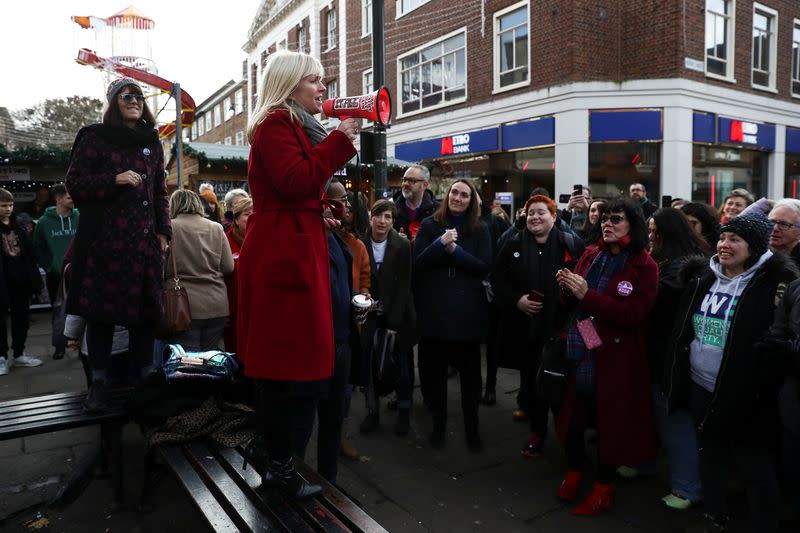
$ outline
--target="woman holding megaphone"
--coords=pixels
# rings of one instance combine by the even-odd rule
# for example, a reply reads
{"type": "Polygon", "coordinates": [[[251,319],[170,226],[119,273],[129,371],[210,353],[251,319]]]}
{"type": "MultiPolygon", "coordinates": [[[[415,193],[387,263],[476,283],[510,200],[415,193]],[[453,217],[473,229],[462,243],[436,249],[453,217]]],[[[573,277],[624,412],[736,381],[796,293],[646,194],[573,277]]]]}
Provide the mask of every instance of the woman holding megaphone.
{"type": "Polygon", "coordinates": [[[255,380],[258,416],[266,447],[250,446],[252,453],[268,458],[262,472],[263,484],[274,484],[294,499],[308,497],[320,491],[320,487],[306,483],[296,472],[292,458],[292,439],[299,417],[313,409],[312,405],[324,392],[334,366],[333,324],[326,225],[330,219],[323,220],[323,192],[331,176],[357,153],[353,145],[359,125],[354,119],[343,120],[330,135],[313,116],[321,112],[325,88],[322,82],[323,68],[318,60],[306,54],[281,51],[270,56],[261,79],[257,104],[248,126],[248,139],[251,145],[248,168],[248,181],[253,200],[253,209],[239,256],[238,320],[237,331],[239,354],[246,375],[255,380]]]}

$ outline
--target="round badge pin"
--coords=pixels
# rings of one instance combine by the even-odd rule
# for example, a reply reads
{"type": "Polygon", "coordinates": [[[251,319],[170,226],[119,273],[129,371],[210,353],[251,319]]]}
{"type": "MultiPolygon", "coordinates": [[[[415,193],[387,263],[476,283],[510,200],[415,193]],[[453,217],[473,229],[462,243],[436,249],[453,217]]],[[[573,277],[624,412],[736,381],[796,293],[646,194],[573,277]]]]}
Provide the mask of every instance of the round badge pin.
{"type": "Polygon", "coordinates": [[[617,286],[617,291],[619,295],[627,297],[632,293],[633,287],[631,283],[627,281],[621,281],[617,286]]]}
{"type": "Polygon", "coordinates": [[[520,253],[518,252],[514,252],[513,256],[516,258],[519,258],[520,257],[520,253]]]}
{"type": "Polygon", "coordinates": [[[149,156],[151,152],[149,148],[145,148],[143,149],[143,153],[145,156],[149,156]]]}

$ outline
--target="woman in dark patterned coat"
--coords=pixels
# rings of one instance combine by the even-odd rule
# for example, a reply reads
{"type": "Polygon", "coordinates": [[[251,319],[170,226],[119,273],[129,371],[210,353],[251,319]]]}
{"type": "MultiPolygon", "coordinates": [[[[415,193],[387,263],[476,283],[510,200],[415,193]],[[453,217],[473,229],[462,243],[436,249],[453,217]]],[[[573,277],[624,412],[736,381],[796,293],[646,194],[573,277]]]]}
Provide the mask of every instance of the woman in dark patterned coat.
{"type": "Polygon", "coordinates": [[[162,149],[155,128],[155,120],[144,99],[141,87],[132,78],[121,78],[111,83],[107,92],[108,108],[103,117],[103,122],[80,129],[74,144],[65,183],[76,204],[80,207],[83,220],[75,238],[70,290],[67,301],[67,312],[87,319],[87,339],[93,381],[83,407],[89,412],[105,409],[108,399],[105,376],[115,324],[125,326],[130,330],[130,352],[145,370],[152,360],[153,329],[159,317],[163,254],[171,234],[162,149]]]}

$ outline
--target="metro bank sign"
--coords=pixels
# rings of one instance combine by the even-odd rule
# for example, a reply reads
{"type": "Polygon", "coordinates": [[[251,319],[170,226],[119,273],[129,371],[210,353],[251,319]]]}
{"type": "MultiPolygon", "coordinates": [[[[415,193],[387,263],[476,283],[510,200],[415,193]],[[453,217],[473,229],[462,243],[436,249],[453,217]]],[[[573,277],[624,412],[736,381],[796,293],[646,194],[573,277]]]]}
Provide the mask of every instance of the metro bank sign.
{"type": "Polygon", "coordinates": [[[495,127],[481,130],[459,133],[438,138],[395,145],[395,158],[407,161],[420,161],[442,157],[495,151],[499,150],[499,128],[495,127]]]}
{"type": "Polygon", "coordinates": [[[718,117],[718,142],[743,145],[748,145],[770,151],[775,150],[775,125],[773,124],[751,122],[722,117],[718,117]]]}

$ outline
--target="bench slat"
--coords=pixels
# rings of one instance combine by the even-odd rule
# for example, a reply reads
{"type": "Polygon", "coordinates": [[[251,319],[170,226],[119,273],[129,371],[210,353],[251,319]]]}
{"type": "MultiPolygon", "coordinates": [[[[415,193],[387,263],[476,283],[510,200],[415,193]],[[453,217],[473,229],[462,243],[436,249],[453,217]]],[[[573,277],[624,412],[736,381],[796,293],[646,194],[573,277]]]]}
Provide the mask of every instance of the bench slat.
{"type": "Polygon", "coordinates": [[[0,417],[0,433],[7,428],[20,424],[53,422],[57,424],[61,418],[68,418],[79,417],[87,421],[95,419],[102,419],[108,416],[116,417],[123,416],[123,410],[109,410],[102,413],[90,414],[84,413],[82,406],[75,406],[55,412],[51,412],[23,417],[0,417]]]}
{"type": "Polygon", "coordinates": [[[123,413],[106,413],[99,415],[87,415],[81,412],[68,416],[52,419],[45,421],[22,421],[0,428],[0,441],[6,440],[56,431],[98,424],[105,422],[124,419],[127,415],[123,413]]]}
{"type": "MultiPolygon", "coordinates": [[[[64,413],[73,412],[77,410],[83,410],[83,399],[79,401],[64,403],[52,402],[42,405],[28,406],[18,406],[5,409],[0,406],[0,421],[3,421],[28,417],[46,414],[63,412],[64,413]]],[[[122,401],[112,401],[109,407],[108,411],[121,411],[124,407],[122,401]]]]}
{"type": "MultiPolygon", "coordinates": [[[[264,506],[276,520],[282,524],[285,530],[298,533],[303,532],[314,533],[314,529],[303,520],[296,509],[292,508],[285,499],[273,490],[258,491],[257,495],[265,504],[264,506]]],[[[230,448],[220,450],[220,457],[225,463],[226,470],[253,489],[261,484],[261,477],[255,470],[255,465],[249,465],[247,470],[242,469],[243,457],[237,450],[230,448]]]]}
{"type": "Polygon", "coordinates": [[[74,398],[83,399],[86,395],[86,390],[80,391],[65,393],[43,395],[26,397],[12,400],[3,401],[1,405],[4,407],[22,405],[34,403],[45,400],[69,400],[74,398]]]}
{"type": "Polygon", "coordinates": [[[161,455],[178,477],[192,500],[214,530],[220,532],[238,533],[239,529],[203,482],[199,475],[184,456],[181,448],[177,446],[168,446],[160,449],[161,455]]]}
{"type": "MultiPolygon", "coordinates": [[[[206,446],[198,442],[190,442],[185,448],[189,460],[204,478],[208,481],[212,491],[218,500],[235,513],[243,522],[242,526],[246,526],[246,531],[272,533],[279,533],[281,529],[273,523],[272,519],[264,515],[243,491],[235,479],[228,474],[206,446]]],[[[249,486],[243,482],[245,488],[250,492],[249,486]]]]}

